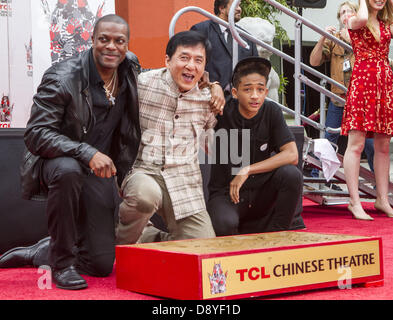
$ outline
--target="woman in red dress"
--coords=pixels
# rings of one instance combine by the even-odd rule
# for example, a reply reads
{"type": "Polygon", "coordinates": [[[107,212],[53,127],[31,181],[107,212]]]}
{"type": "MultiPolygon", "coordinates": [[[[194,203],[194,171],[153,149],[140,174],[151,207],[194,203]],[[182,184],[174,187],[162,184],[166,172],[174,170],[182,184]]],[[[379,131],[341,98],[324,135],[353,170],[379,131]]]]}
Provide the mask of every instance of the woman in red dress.
{"type": "Polygon", "coordinates": [[[377,209],[386,213],[388,217],[393,217],[393,210],[389,203],[388,196],[389,169],[390,163],[389,150],[390,140],[393,134],[393,74],[389,64],[388,56],[390,42],[393,31],[392,21],[393,17],[393,0],[359,0],[359,10],[356,15],[347,18],[347,23],[355,56],[355,63],[347,96],[342,125],[342,135],[348,135],[348,144],[344,157],[344,171],[350,198],[348,208],[356,219],[373,220],[363,209],[360,200],[358,188],[360,157],[363,150],[366,137],[374,137],[374,166],[377,196],[374,206],[377,209]]]}

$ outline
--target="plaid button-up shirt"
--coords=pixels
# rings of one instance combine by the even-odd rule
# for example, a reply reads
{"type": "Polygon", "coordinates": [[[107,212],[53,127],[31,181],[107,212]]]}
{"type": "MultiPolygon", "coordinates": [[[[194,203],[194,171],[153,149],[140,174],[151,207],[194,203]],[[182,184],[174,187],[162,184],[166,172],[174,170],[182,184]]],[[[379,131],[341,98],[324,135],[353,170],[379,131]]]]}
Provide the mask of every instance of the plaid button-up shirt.
{"type": "Polygon", "coordinates": [[[198,154],[200,137],[215,126],[217,120],[210,110],[209,102],[211,97],[209,88],[201,90],[197,87],[185,93],[180,92],[168,69],[164,68],[143,73],[138,76],[138,92],[140,104],[140,122],[142,134],[141,143],[136,161],[133,167],[133,172],[143,172],[149,174],[159,174],[163,177],[172,202],[175,218],[178,220],[206,210],[203,192],[202,179],[198,159],[198,154]]]}

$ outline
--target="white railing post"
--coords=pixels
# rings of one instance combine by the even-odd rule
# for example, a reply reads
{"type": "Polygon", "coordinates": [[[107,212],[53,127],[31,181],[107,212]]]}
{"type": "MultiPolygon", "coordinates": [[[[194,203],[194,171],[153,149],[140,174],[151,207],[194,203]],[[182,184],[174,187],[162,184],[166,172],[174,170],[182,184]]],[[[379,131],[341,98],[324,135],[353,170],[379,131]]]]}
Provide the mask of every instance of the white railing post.
{"type": "Polygon", "coordinates": [[[301,125],[300,119],[301,109],[301,87],[302,83],[300,79],[301,73],[301,65],[302,57],[301,48],[302,50],[301,29],[302,23],[300,20],[296,20],[295,25],[295,64],[294,68],[295,90],[295,125],[301,125]]]}
{"type": "Polygon", "coordinates": [[[240,36],[236,30],[235,22],[234,17],[236,9],[236,8],[239,4],[241,0],[234,0],[230,8],[228,16],[228,21],[232,36],[235,41],[233,41],[233,48],[232,63],[233,71],[239,59],[239,44],[243,47],[247,49],[249,48],[249,46],[246,41],[243,40],[240,36]]]}
{"type": "MultiPolygon", "coordinates": [[[[322,91],[320,94],[320,124],[321,124],[325,125],[326,119],[326,97],[324,93],[322,91]]],[[[326,88],[327,81],[322,79],[320,83],[321,86],[325,88],[326,88]]],[[[324,138],[325,137],[325,133],[322,131],[320,131],[320,138],[324,138]]]]}

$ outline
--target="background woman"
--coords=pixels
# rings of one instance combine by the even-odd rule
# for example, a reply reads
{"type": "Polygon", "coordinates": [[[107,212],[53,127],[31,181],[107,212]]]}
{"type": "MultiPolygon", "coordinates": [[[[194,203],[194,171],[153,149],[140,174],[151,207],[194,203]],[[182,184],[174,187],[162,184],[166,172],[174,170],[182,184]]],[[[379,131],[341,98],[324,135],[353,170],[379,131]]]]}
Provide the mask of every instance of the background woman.
{"type": "Polygon", "coordinates": [[[393,217],[393,210],[390,205],[388,199],[389,165],[390,165],[389,150],[390,139],[393,133],[393,74],[388,61],[389,46],[392,34],[393,0],[359,0],[359,8],[358,13],[347,17],[346,21],[349,31],[355,56],[355,63],[347,96],[342,126],[342,135],[348,135],[348,145],[344,157],[344,170],[350,197],[348,208],[356,219],[373,220],[363,209],[360,200],[358,188],[358,183],[361,152],[364,148],[365,138],[374,136],[374,166],[377,196],[375,203],[375,208],[386,213],[388,217],[393,217]]]}

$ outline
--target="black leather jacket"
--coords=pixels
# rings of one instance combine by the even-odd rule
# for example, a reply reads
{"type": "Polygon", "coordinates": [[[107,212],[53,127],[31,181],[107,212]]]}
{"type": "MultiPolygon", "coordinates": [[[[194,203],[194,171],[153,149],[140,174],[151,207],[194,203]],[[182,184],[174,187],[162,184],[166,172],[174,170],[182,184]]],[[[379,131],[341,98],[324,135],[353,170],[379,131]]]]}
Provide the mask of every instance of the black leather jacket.
{"type": "MultiPolygon", "coordinates": [[[[92,100],[89,94],[89,58],[90,50],[56,64],[46,71],[34,97],[30,118],[27,124],[24,138],[27,149],[24,154],[21,170],[22,197],[26,199],[41,199],[46,196],[47,190],[41,185],[39,172],[43,159],[48,159],[63,156],[73,157],[87,168],[90,160],[97,150],[85,142],[86,136],[92,126],[92,100]]],[[[126,77],[129,100],[120,124],[114,133],[110,156],[117,169],[118,181],[120,185],[126,173],[131,169],[138,151],[141,135],[139,123],[139,103],[137,93],[137,74],[135,60],[127,56],[124,62],[129,70],[126,77]]]]}

